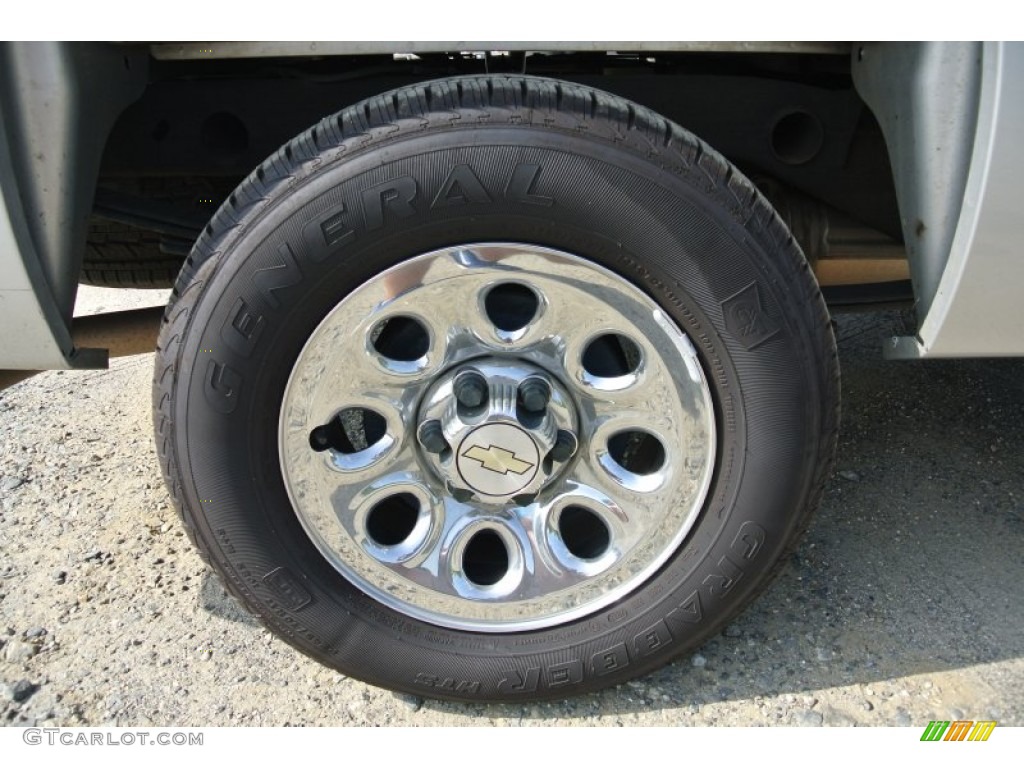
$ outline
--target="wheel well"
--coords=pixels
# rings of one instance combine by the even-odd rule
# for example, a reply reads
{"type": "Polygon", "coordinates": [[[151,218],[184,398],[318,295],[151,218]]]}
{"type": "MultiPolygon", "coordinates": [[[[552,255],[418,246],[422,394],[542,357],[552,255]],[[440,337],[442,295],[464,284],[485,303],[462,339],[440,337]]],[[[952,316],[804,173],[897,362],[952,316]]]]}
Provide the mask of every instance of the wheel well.
{"type": "Polygon", "coordinates": [[[604,90],[647,106],[697,134],[749,176],[782,214],[813,264],[823,257],[872,255],[872,271],[832,261],[823,266],[838,283],[881,282],[906,276],[896,196],[884,139],[875,118],[853,86],[850,57],[841,46],[804,52],[666,51],[572,51],[548,52],[379,54],[171,60],[151,58],[149,85],[140,99],[123,113],[109,136],[101,167],[95,217],[148,231],[164,255],[182,259],[204,223],[244,177],[283,144],[332,111],[397,86],[457,74],[510,71],[558,78],[604,90]]]}

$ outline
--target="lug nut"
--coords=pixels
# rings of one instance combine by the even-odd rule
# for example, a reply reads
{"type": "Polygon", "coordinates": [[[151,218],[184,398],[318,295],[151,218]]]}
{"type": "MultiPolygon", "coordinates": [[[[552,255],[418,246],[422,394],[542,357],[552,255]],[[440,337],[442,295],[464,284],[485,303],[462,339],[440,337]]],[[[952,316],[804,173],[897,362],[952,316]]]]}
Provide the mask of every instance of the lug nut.
{"type": "Polygon", "coordinates": [[[551,450],[550,455],[553,460],[558,462],[562,462],[566,461],[574,455],[578,447],[578,441],[576,437],[572,432],[565,430],[558,430],[555,444],[551,450]]]}
{"type": "Polygon", "coordinates": [[[550,388],[546,382],[538,378],[532,378],[526,380],[520,385],[519,392],[525,410],[532,413],[538,413],[543,411],[547,405],[549,401],[551,393],[550,388]]]}
{"type": "Polygon", "coordinates": [[[473,496],[473,492],[468,489],[456,486],[449,480],[445,480],[445,486],[447,491],[455,500],[464,503],[470,501],[473,496]]]}
{"type": "Polygon", "coordinates": [[[431,420],[420,425],[417,435],[420,443],[427,452],[439,454],[448,447],[440,422],[437,420],[431,420]]]}
{"type": "Polygon", "coordinates": [[[486,380],[480,373],[471,370],[462,372],[455,378],[453,385],[454,396],[461,405],[467,408],[475,408],[481,405],[486,398],[488,386],[486,380]]]}

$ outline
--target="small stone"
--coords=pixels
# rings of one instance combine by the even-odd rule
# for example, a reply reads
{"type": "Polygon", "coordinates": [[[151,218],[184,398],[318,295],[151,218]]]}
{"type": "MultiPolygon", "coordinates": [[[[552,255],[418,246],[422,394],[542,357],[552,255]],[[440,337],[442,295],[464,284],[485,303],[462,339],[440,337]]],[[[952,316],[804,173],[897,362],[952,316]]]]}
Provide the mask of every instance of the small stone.
{"type": "Polygon", "coordinates": [[[734,638],[738,638],[742,636],[743,632],[741,628],[734,624],[730,624],[725,627],[722,633],[725,637],[734,638]]]}
{"type": "Polygon", "coordinates": [[[852,470],[840,470],[838,473],[840,477],[849,481],[854,482],[858,482],[862,479],[861,475],[857,472],[852,470]]]}
{"type": "Polygon", "coordinates": [[[395,694],[395,698],[405,707],[414,713],[418,711],[422,708],[424,701],[421,697],[405,694],[395,694]]]}
{"type": "Polygon", "coordinates": [[[11,641],[4,649],[5,661],[12,663],[22,663],[32,658],[36,654],[37,648],[32,644],[19,641],[11,641]]]}
{"type": "Polygon", "coordinates": [[[818,647],[815,652],[817,660],[823,662],[834,660],[835,654],[831,649],[818,647]]]}
{"type": "Polygon", "coordinates": [[[707,663],[706,657],[698,653],[699,654],[694,654],[691,658],[691,663],[693,667],[698,668],[702,668],[706,667],[707,663]]]}
{"type": "Polygon", "coordinates": [[[851,727],[857,724],[855,719],[843,712],[828,707],[823,710],[823,724],[832,727],[851,727]]]}
{"type": "Polygon", "coordinates": [[[47,629],[40,627],[36,627],[25,631],[24,636],[27,638],[34,638],[41,637],[47,634],[47,629]]]}
{"type": "Polygon", "coordinates": [[[23,478],[12,477],[4,480],[2,486],[3,490],[8,491],[12,491],[21,486],[24,482],[23,478]]]}
{"type": "Polygon", "coordinates": [[[22,679],[13,686],[12,693],[13,702],[24,702],[34,694],[40,688],[26,679],[22,679]]]}
{"type": "Polygon", "coordinates": [[[873,703],[865,699],[860,702],[860,707],[864,710],[869,712],[874,709],[873,703]]]}
{"type": "Polygon", "coordinates": [[[823,725],[823,716],[821,713],[809,710],[799,710],[792,715],[792,721],[794,725],[802,727],[816,727],[823,725]]]}
{"type": "Polygon", "coordinates": [[[951,719],[956,720],[961,720],[965,718],[965,713],[962,709],[954,707],[950,711],[950,715],[951,719]]]}
{"type": "Polygon", "coordinates": [[[907,712],[901,708],[897,710],[892,722],[894,726],[901,727],[909,727],[914,725],[914,721],[908,712],[907,712]]]}
{"type": "Polygon", "coordinates": [[[67,576],[67,572],[63,570],[58,570],[53,572],[53,578],[56,584],[61,585],[66,583],[67,576]]]}

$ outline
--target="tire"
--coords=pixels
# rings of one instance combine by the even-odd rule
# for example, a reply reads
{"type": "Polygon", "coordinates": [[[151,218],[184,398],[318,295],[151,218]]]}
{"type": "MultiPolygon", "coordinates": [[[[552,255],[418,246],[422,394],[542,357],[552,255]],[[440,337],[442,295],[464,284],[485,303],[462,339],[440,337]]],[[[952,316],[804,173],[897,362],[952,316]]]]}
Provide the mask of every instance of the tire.
{"type": "Polygon", "coordinates": [[[156,439],[166,481],[192,540],[239,600],[290,645],[353,678],[407,693],[468,701],[514,701],[568,696],[612,685],[659,667],[716,632],[761,590],[807,524],[830,473],[838,422],[838,364],[828,313],[806,261],[778,216],[743,176],[694,136],[644,108],[592,89],[536,77],[459,77],[391,91],[327,118],[282,148],[241,184],[208,225],[181,272],[160,336],[154,387],[156,439]]]}
{"type": "Polygon", "coordinates": [[[94,220],[90,224],[85,256],[79,279],[81,284],[105,287],[148,288],[171,288],[182,269],[184,257],[165,253],[161,250],[159,235],[114,222],[94,220]]]}

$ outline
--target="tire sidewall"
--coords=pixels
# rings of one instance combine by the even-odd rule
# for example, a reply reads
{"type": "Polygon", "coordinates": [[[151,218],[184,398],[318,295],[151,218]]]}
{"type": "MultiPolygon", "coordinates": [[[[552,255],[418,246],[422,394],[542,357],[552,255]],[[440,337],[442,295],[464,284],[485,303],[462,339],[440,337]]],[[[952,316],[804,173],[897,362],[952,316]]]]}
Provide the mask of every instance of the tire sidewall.
{"type": "Polygon", "coordinates": [[[693,167],[666,167],[615,144],[531,127],[475,128],[403,138],[339,160],[321,159],[302,180],[262,207],[222,240],[178,354],[175,445],[185,497],[215,564],[252,609],[289,643],[354,677],[406,691],[466,699],[560,696],[607,685],[653,668],[717,630],[750,596],[788,542],[808,499],[819,448],[820,370],[807,333],[809,311],[788,301],[786,269],[801,259],[791,243],[772,242],[759,223],[743,219],[741,204],[693,167]],[[329,566],[301,529],[283,485],[277,446],[277,424],[286,380],[306,340],[326,314],[351,291],[389,266],[430,250],[475,242],[531,243],[589,258],[646,291],[675,321],[696,346],[715,402],[718,452],[714,477],[700,519],[678,552],[643,587],[618,603],[557,628],[497,635],[449,630],[409,618],[366,597],[329,566]]]}

